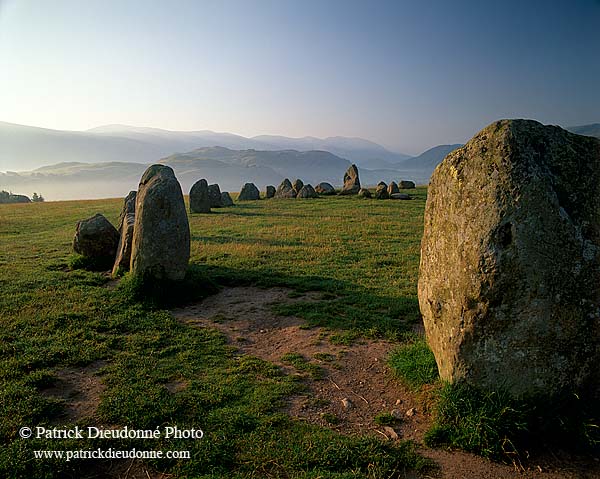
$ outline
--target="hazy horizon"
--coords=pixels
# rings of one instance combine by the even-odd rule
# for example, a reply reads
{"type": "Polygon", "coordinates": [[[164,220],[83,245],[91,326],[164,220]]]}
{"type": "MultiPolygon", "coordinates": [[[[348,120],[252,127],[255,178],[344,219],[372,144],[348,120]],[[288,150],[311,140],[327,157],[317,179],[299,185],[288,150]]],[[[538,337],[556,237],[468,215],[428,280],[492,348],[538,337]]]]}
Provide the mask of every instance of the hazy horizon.
{"type": "Polygon", "coordinates": [[[532,118],[546,124],[578,125],[599,122],[600,101],[596,81],[600,74],[600,62],[595,61],[600,43],[600,2],[593,0],[519,2],[515,0],[494,4],[470,1],[428,3],[335,1],[327,2],[216,1],[168,3],[64,0],[43,5],[30,0],[0,0],[0,99],[3,121],[52,129],[80,131],[107,124],[136,125],[179,131],[209,130],[246,136],[281,135],[296,138],[342,136],[368,139],[397,152],[415,155],[437,144],[463,143],[488,123],[501,118],[532,118]]]}

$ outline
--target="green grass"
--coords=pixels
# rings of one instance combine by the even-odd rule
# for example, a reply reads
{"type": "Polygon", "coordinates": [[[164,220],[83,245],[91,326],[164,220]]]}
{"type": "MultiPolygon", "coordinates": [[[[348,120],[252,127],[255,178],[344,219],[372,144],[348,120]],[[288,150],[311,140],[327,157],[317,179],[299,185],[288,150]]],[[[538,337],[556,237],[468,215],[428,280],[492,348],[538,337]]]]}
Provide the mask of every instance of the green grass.
{"type": "Polygon", "coordinates": [[[323,378],[324,372],[322,368],[317,365],[312,363],[299,353],[287,353],[280,359],[285,363],[287,363],[293,366],[299,371],[307,374],[313,379],[318,380],[323,378]]]}
{"type": "Polygon", "coordinates": [[[381,426],[391,426],[399,423],[401,421],[400,420],[388,412],[384,412],[377,414],[374,418],[374,423],[381,426]]]}
{"type": "Polygon", "coordinates": [[[511,462],[517,457],[526,457],[531,452],[537,452],[553,448],[565,448],[580,453],[597,453],[600,449],[600,406],[596,400],[568,394],[557,397],[531,398],[513,398],[503,391],[482,391],[466,384],[445,384],[439,391],[435,421],[425,438],[426,445],[435,446],[443,445],[462,449],[487,457],[511,462]]]}
{"type": "Polygon", "coordinates": [[[402,379],[411,387],[417,389],[426,384],[432,384],[439,378],[437,366],[434,356],[423,337],[417,337],[414,341],[399,346],[391,355],[389,359],[389,365],[396,375],[402,379]]]}
{"type": "Polygon", "coordinates": [[[31,459],[33,449],[148,448],[148,442],[92,440],[24,440],[17,437],[20,426],[70,424],[64,417],[66,402],[48,397],[43,391],[57,382],[64,368],[80,368],[103,361],[99,374],[104,387],[96,419],[81,419],[80,424],[98,423],[141,428],[172,425],[202,428],[207,435],[201,441],[152,441],[151,449],[190,449],[193,460],[150,462],[154,469],[181,477],[229,478],[276,477],[380,478],[400,476],[408,469],[422,469],[427,463],[415,453],[410,443],[391,444],[372,438],[346,437],[326,429],[297,422],[279,413],[287,398],[304,388],[294,375],[284,375],[278,367],[253,357],[239,356],[216,330],[191,328],[176,321],[164,307],[208,295],[223,285],[287,286],[298,292],[313,290],[323,291],[322,301],[299,301],[288,312],[307,319],[310,326],[322,326],[347,343],[359,335],[401,337],[418,317],[416,283],[425,191],[421,188],[411,202],[380,202],[337,197],[306,202],[262,201],[221,209],[210,215],[191,215],[192,249],[190,272],[184,287],[155,290],[126,277],[118,288],[107,287],[108,278],[99,272],[71,268],[85,266],[72,257],[71,244],[76,222],[101,211],[114,225],[121,207],[121,200],[0,205],[0,477],[82,477],[106,463],[43,461],[31,459]],[[174,383],[183,385],[174,392],[168,386],[174,383]]]}

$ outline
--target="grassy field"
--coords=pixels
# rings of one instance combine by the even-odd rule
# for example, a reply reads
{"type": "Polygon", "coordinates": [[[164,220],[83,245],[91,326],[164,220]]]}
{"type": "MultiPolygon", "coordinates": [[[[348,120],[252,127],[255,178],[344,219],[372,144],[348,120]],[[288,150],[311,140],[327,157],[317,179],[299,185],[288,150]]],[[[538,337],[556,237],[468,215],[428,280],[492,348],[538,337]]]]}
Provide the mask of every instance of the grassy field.
{"type": "MultiPolygon", "coordinates": [[[[178,322],[166,311],[134,300],[123,287],[111,288],[102,274],[70,268],[71,243],[76,221],[100,212],[115,224],[122,204],[121,199],[10,205],[0,206],[0,477],[81,477],[93,470],[89,461],[35,460],[31,451],[106,448],[191,449],[192,460],[154,461],[153,468],[183,477],[388,478],[426,465],[409,444],[384,442],[373,438],[347,437],[328,430],[296,421],[279,412],[283,400],[303,387],[296,377],[283,374],[279,368],[253,357],[238,358],[216,330],[190,328],[178,322]],[[200,442],[155,440],[151,447],[140,441],[19,439],[21,426],[63,425],[65,404],[43,393],[59,381],[59,371],[98,365],[104,388],[98,410],[99,424],[147,429],[169,425],[201,427],[207,434],[200,442]],[[184,389],[173,391],[169,384],[186,384],[184,389]]],[[[382,337],[402,343],[419,317],[416,290],[425,188],[417,190],[413,201],[381,201],[342,197],[302,201],[274,200],[244,203],[206,215],[190,216],[192,238],[191,263],[197,296],[210,293],[216,285],[286,286],[297,291],[322,291],[323,300],[278,305],[278,312],[304,317],[309,325],[332,329],[331,340],[349,344],[356,336],[382,337]]]]}

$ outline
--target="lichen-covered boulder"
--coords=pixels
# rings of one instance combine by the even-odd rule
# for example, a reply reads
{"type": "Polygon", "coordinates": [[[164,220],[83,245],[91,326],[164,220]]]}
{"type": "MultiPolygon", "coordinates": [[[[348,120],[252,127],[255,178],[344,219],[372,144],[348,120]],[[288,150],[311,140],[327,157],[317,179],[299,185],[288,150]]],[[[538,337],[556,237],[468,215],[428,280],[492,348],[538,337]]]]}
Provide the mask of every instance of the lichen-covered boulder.
{"type": "Polygon", "coordinates": [[[388,199],[389,197],[387,186],[385,183],[381,182],[376,188],[374,196],[377,199],[388,199]]]}
{"type": "Polygon", "coordinates": [[[211,208],[218,208],[222,207],[222,198],[220,188],[218,184],[213,184],[208,186],[208,197],[209,203],[211,208]]]}
{"type": "Polygon", "coordinates": [[[183,279],[186,273],[190,254],[190,230],[181,188],[172,169],[168,166],[156,164],[150,166],[144,173],[140,181],[137,196],[130,269],[133,275],[149,279],[177,281],[183,279]]]}
{"type": "Polygon", "coordinates": [[[274,198],[296,198],[297,194],[292,185],[290,181],[286,177],[282,182],[277,189],[274,198]]]}
{"type": "Polygon", "coordinates": [[[229,207],[234,205],[234,203],[229,193],[230,192],[221,192],[221,203],[222,207],[229,207]]]}
{"type": "Polygon", "coordinates": [[[268,198],[272,198],[274,197],[276,192],[276,188],[274,186],[270,185],[266,187],[266,193],[265,197],[268,198]]]}
{"type": "Polygon", "coordinates": [[[238,201],[245,201],[260,200],[260,193],[257,187],[252,183],[246,183],[242,188],[238,197],[238,201]]]}
{"type": "Polygon", "coordinates": [[[190,213],[210,213],[211,211],[209,196],[208,185],[207,181],[205,179],[201,179],[195,183],[190,190],[189,197],[190,213]]]}
{"type": "Polygon", "coordinates": [[[315,191],[320,195],[326,196],[329,195],[334,195],[336,192],[334,187],[329,183],[325,182],[321,182],[316,186],[315,191]]]}
{"type": "Polygon", "coordinates": [[[73,241],[73,250],[85,257],[108,261],[109,269],[115,256],[119,240],[119,234],[115,227],[101,214],[99,213],[91,217],[77,222],[76,231],[73,241]]]}
{"type": "Polygon", "coordinates": [[[296,198],[303,199],[312,198],[316,198],[319,196],[318,195],[315,190],[310,184],[305,184],[300,190],[296,198]]]}
{"type": "Polygon", "coordinates": [[[371,194],[370,190],[369,190],[365,188],[361,188],[358,193],[358,196],[364,198],[372,198],[372,194],[371,194]]]}
{"type": "Polygon", "coordinates": [[[418,296],[428,342],[435,356],[442,379],[452,382],[466,382],[484,389],[505,389],[514,396],[540,396],[546,399],[556,394],[598,386],[600,352],[600,140],[573,134],[554,126],[546,126],[531,120],[502,120],[487,126],[463,147],[449,154],[433,173],[428,190],[418,286],[418,296]]]}
{"type": "Polygon", "coordinates": [[[358,169],[356,165],[352,164],[345,173],[343,181],[344,181],[344,185],[342,189],[339,194],[342,195],[353,195],[357,194],[361,187],[359,177],[358,169]]]}
{"type": "Polygon", "coordinates": [[[402,189],[415,189],[416,187],[415,183],[413,181],[407,180],[401,180],[399,184],[399,188],[402,189]]]}
{"type": "Polygon", "coordinates": [[[398,186],[396,182],[392,181],[387,187],[388,194],[391,198],[391,195],[395,194],[400,193],[398,186]]]}

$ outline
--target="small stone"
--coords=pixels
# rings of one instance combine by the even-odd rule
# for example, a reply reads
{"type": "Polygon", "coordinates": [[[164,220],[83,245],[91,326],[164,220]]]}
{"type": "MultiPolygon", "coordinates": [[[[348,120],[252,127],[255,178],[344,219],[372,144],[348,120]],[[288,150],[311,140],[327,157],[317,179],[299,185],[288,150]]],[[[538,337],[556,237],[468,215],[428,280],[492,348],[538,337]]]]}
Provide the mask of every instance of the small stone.
{"type": "Polygon", "coordinates": [[[322,182],[317,185],[315,189],[318,194],[323,195],[331,195],[335,194],[335,188],[329,183],[325,182],[322,182]]]}
{"type": "Polygon", "coordinates": [[[344,408],[348,409],[353,407],[353,405],[351,401],[347,398],[343,398],[341,401],[344,408]]]}
{"type": "Polygon", "coordinates": [[[406,411],[406,416],[410,417],[414,416],[417,412],[416,408],[411,408],[406,411]]]}
{"type": "Polygon", "coordinates": [[[403,401],[401,399],[397,399],[395,403],[395,405],[399,405],[402,404],[403,401]]]}
{"type": "Polygon", "coordinates": [[[409,200],[411,199],[410,195],[402,193],[395,193],[390,195],[390,198],[394,200],[409,200]]]}
{"type": "Polygon", "coordinates": [[[393,409],[390,414],[395,418],[397,419],[401,419],[403,416],[402,412],[398,409],[393,409]]]}
{"type": "Polygon", "coordinates": [[[399,436],[393,428],[389,426],[386,426],[383,428],[385,433],[390,439],[395,440],[399,439],[399,436]]]}

